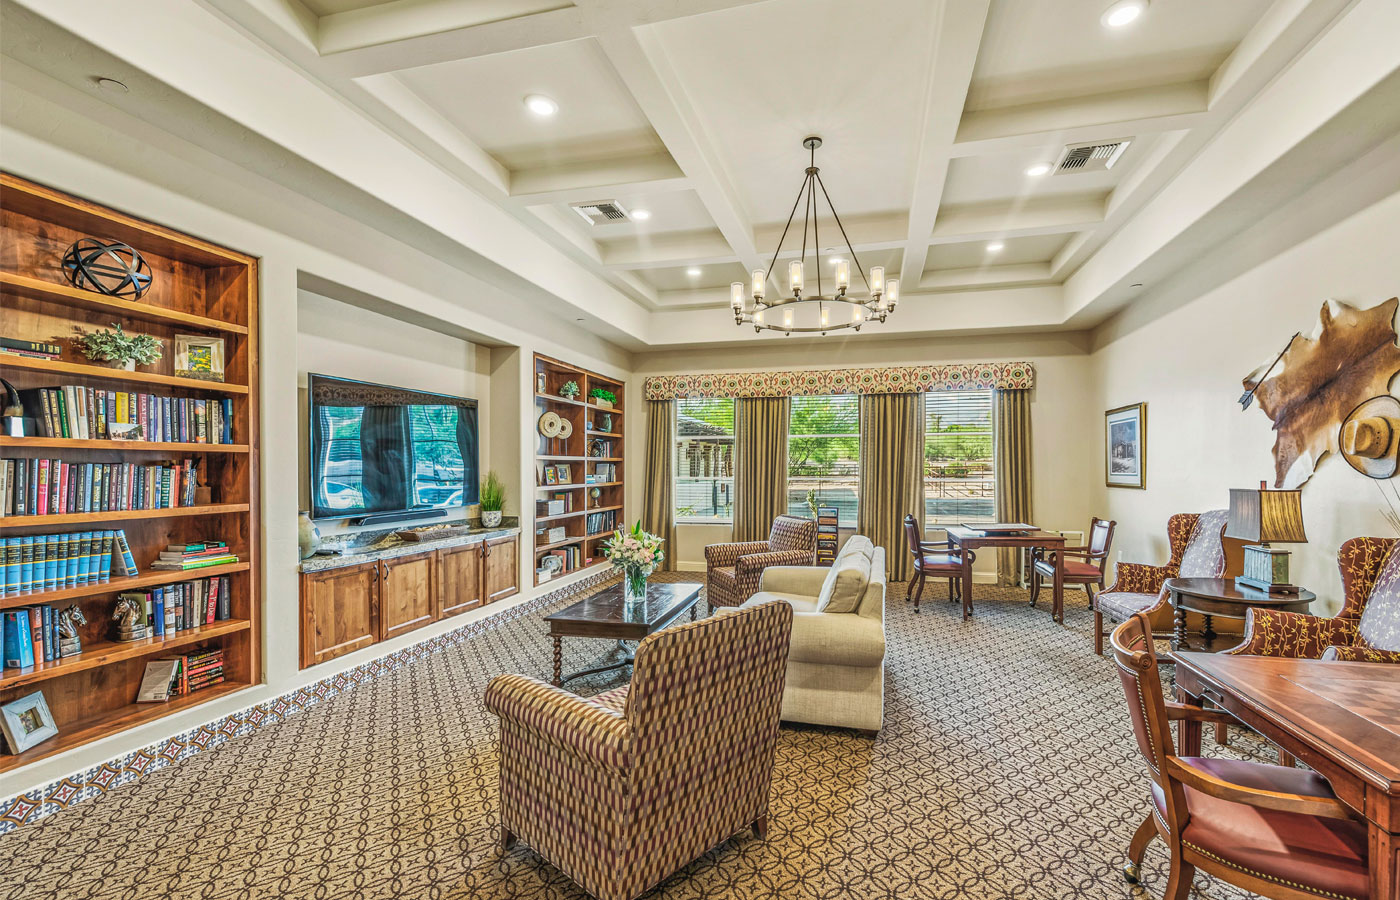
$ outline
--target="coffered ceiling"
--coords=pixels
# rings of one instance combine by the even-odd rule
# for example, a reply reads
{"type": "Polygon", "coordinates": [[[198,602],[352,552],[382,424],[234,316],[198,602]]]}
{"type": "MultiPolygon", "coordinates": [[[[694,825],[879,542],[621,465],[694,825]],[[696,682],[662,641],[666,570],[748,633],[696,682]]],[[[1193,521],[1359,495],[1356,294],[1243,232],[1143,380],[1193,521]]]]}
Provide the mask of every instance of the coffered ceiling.
{"type": "MultiPolygon", "coordinates": [[[[1132,24],[1114,29],[1101,22],[1108,0],[429,0],[201,0],[221,21],[502,212],[651,318],[632,337],[650,346],[701,339],[685,331],[701,310],[722,320],[730,282],[770,262],[806,167],[805,135],[824,138],[815,162],[863,266],[884,265],[903,279],[905,307],[926,311],[888,329],[929,330],[930,314],[949,298],[990,291],[982,327],[1085,327],[1129,302],[1124,277],[1081,273],[1257,97],[1357,0],[1154,0],[1132,24]],[[1110,169],[1062,173],[1054,170],[1070,143],[1128,141],[1110,169]],[[613,200],[628,217],[592,225],[570,205],[613,200]],[[1037,308],[1014,323],[994,320],[1004,301],[1037,308]],[[553,114],[532,112],[528,98],[542,98],[553,114]]],[[[820,266],[848,254],[834,222],[821,218],[820,266]]],[[[288,123],[257,125],[252,110],[241,120],[270,137],[288,123]]],[[[791,233],[779,257],[795,255],[801,238],[791,233]]],[[[46,2],[15,0],[45,16],[46,2]]]]}

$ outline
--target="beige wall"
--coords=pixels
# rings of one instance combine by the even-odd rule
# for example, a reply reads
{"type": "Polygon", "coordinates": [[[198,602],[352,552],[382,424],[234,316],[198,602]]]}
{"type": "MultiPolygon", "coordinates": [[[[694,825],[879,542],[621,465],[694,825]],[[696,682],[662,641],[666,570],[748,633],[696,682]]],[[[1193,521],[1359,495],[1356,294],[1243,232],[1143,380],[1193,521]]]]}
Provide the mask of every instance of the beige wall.
{"type": "MultiPolygon", "coordinates": [[[[1256,405],[1243,413],[1236,402],[1244,375],[1273,358],[1295,331],[1312,332],[1323,300],[1330,297],[1366,308],[1400,293],[1400,256],[1396,252],[1396,235],[1400,233],[1399,192],[1158,318],[1151,298],[1098,330],[1090,363],[1091,409],[1099,411],[1141,401],[1148,402],[1147,490],[1139,491],[1102,486],[1103,431],[1101,414],[1082,450],[1097,459],[1093,479],[1102,513],[1119,521],[1116,544],[1122,559],[1161,562],[1167,557],[1165,522],[1171,513],[1226,507],[1230,487],[1248,487],[1273,477],[1271,422],[1256,405]]],[[[1334,612],[1342,603],[1335,554],[1342,541],[1357,535],[1394,535],[1380,513],[1383,502],[1378,486],[1336,456],[1324,458],[1302,492],[1308,544],[1293,546],[1293,580],[1319,593],[1321,613],[1334,612]]]]}
{"type": "MultiPolygon", "coordinates": [[[[1091,395],[1088,337],[1080,333],[880,341],[858,336],[828,338],[821,342],[766,341],[756,347],[637,354],[634,358],[634,379],[639,388],[647,375],[663,374],[977,362],[1030,361],[1036,368],[1037,386],[1032,395],[1032,425],[1035,451],[1033,498],[1036,523],[1051,529],[1083,530],[1087,527],[1095,496],[1094,469],[1087,463],[1094,458],[1096,432],[1086,429],[1085,399],[1091,395]]],[[[678,564],[683,568],[703,568],[703,545],[729,539],[732,531],[725,525],[679,525],[677,531],[678,564]]],[[[639,452],[646,442],[643,425],[635,416],[628,426],[634,452],[639,452]]],[[[994,554],[984,554],[977,569],[984,578],[995,570],[994,554]]],[[[638,495],[630,500],[631,507],[640,509],[641,482],[632,485],[638,495]]]]}
{"type": "MultiPolygon", "coordinates": [[[[480,467],[483,474],[490,466],[490,349],[302,289],[297,294],[297,335],[298,443],[300,462],[300,505],[303,510],[310,507],[307,419],[307,377],[310,372],[476,399],[479,405],[480,467]]],[[[345,524],[345,519],[326,519],[317,523],[323,534],[359,530],[345,524]]],[[[452,511],[446,521],[457,520],[476,513],[474,508],[452,511]]]]}

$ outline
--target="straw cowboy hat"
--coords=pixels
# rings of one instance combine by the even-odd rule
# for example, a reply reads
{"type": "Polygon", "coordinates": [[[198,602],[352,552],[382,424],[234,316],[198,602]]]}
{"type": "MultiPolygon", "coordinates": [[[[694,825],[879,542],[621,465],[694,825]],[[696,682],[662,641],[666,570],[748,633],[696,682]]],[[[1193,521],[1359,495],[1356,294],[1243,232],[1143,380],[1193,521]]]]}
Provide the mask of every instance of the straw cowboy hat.
{"type": "Polygon", "coordinates": [[[1392,477],[1397,472],[1397,453],[1400,449],[1400,399],[1387,394],[1364,401],[1342,423],[1339,439],[1341,453],[1351,466],[1369,477],[1380,479],[1392,477]]]}

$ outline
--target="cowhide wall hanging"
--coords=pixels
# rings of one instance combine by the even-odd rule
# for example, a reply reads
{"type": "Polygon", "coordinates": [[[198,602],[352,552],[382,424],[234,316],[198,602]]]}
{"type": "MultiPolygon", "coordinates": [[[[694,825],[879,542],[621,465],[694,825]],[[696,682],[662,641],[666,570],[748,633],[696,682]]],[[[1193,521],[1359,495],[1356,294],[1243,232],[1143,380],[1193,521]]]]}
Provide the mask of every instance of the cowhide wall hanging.
{"type": "Polygon", "coordinates": [[[1396,346],[1395,315],[1400,298],[1394,298],[1365,310],[1331,299],[1322,304],[1318,325],[1310,336],[1296,335],[1273,362],[1259,367],[1242,381],[1248,392],[1240,400],[1245,409],[1256,398],[1262,411],[1272,420],[1276,438],[1274,449],[1276,489],[1296,489],[1307,481],[1324,455],[1339,451],[1339,434],[1343,421],[1367,399],[1388,393],[1389,382],[1400,369],[1400,347],[1396,346]]]}

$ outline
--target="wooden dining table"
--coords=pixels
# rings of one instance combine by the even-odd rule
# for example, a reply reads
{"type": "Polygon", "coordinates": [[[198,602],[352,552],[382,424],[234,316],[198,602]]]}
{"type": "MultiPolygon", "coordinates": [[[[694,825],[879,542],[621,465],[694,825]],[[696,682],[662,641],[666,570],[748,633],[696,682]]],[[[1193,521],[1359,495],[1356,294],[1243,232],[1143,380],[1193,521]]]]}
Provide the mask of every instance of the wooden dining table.
{"type": "MultiPolygon", "coordinates": [[[[972,553],[967,552],[982,548],[1045,548],[1063,550],[1066,542],[1063,534],[1043,530],[1031,525],[1012,531],[997,531],[965,525],[952,525],[945,529],[949,542],[957,548],[962,560],[962,590],[963,619],[967,620],[973,612],[972,597],[972,553]]],[[[1055,571],[1053,581],[1052,615],[1056,621],[1063,622],[1063,553],[1054,553],[1055,571]]]]}
{"type": "MultiPolygon", "coordinates": [[[[1193,652],[1173,653],[1178,699],[1201,706],[1210,701],[1328,779],[1337,797],[1367,823],[1371,879],[1369,900],[1400,900],[1400,665],[1292,659],[1193,652]]],[[[1182,721],[1181,754],[1200,755],[1200,726],[1182,721]]]]}

